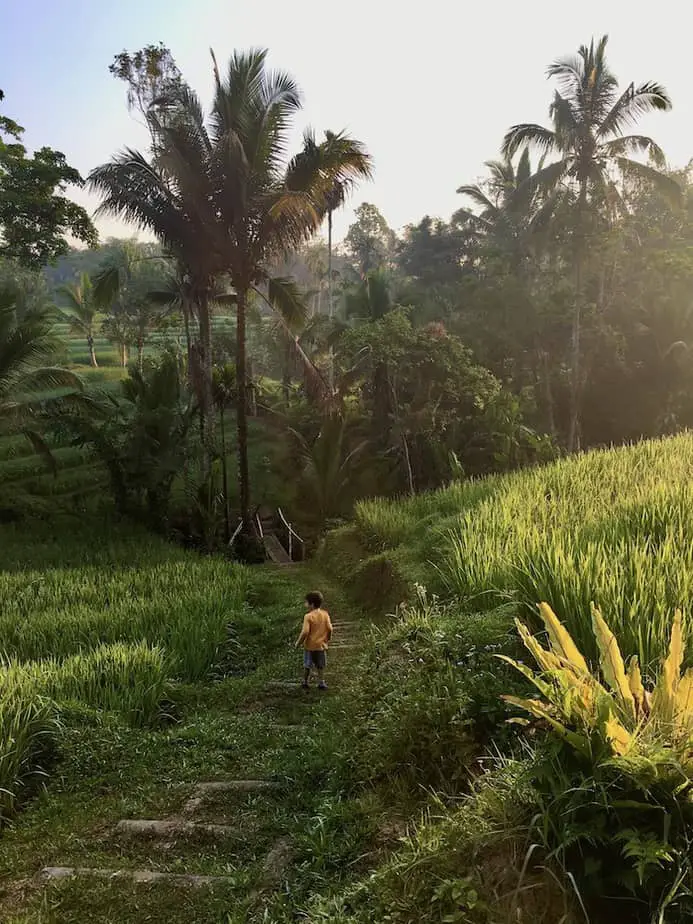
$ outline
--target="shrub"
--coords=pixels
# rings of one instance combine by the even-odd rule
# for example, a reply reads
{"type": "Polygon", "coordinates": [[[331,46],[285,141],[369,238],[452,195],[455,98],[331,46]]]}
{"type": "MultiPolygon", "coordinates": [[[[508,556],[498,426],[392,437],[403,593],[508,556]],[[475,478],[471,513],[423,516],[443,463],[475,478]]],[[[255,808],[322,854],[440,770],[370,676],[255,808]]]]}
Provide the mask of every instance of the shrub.
{"type": "Polygon", "coordinates": [[[426,924],[515,924],[520,921],[538,924],[575,924],[583,919],[581,914],[574,914],[574,896],[571,889],[564,889],[549,869],[533,862],[524,836],[527,806],[522,790],[522,766],[509,763],[476,782],[472,793],[454,808],[438,803],[429,809],[401,842],[398,849],[375,871],[337,896],[319,902],[311,910],[311,920],[347,924],[368,924],[373,921],[426,924]]]}
{"type": "Polygon", "coordinates": [[[357,742],[354,758],[359,776],[373,779],[398,776],[410,784],[458,790],[467,788],[470,780],[470,766],[498,722],[502,724],[508,713],[499,695],[513,680],[511,671],[499,668],[494,653],[513,650],[508,631],[511,622],[507,611],[482,616],[462,614],[417,584],[413,603],[400,605],[391,624],[373,633],[367,664],[362,665],[364,679],[359,698],[358,719],[364,730],[357,742]]]}
{"type": "Polygon", "coordinates": [[[529,775],[539,806],[533,827],[546,849],[561,861],[567,874],[575,879],[585,902],[604,914],[609,907],[626,909],[631,921],[640,921],[693,920],[693,868],[690,857],[693,816],[692,784],[693,762],[693,668],[681,674],[684,652],[681,615],[677,612],[672,625],[668,652],[652,690],[645,688],[636,657],[626,669],[618,644],[599,611],[594,608],[592,619],[596,644],[600,653],[600,677],[593,674],[568,632],[545,603],[539,608],[550,643],[546,649],[519,623],[522,639],[542,670],[538,675],[522,664],[514,664],[538,689],[543,699],[507,698],[510,702],[548,724],[559,742],[543,751],[531,766],[529,775]]]}

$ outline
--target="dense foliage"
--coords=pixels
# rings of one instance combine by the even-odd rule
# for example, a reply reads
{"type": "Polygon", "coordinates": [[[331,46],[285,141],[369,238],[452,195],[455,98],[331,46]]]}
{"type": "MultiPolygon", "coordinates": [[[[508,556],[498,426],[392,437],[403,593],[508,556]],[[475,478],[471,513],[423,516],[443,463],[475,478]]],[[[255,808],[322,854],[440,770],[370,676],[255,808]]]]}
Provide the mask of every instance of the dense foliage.
{"type": "MultiPolygon", "coordinates": [[[[15,259],[25,267],[38,269],[68,250],[66,235],[71,235],[86,244],[94,245],[98,236],[86,211],[71,200],[65,193],[70,185],[81,186],[84,182],[78,171],[68,164],[64,154],[44,146],[30,156],[21,141],[24,130],[17,122],[5,116],[0,116],[0,257],[15,259]]],[[[0,89],[0,102],[4,95],[0,89]]]]}

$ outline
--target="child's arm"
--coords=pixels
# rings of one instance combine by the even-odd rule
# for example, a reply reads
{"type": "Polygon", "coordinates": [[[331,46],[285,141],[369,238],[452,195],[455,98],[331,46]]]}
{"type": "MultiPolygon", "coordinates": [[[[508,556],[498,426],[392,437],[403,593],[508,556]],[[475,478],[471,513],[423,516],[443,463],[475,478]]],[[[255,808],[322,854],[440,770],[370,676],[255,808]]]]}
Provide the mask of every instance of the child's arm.
{"type": "Polygon", "coordinates": [[[310,621],[309,616],[307,613],[303,622],[302,630],[295,644],[295,647],[299,647],[303,642],[310,632],[310,621]]]}
{"type": "Polygon", "coordinates": [[[333,632],[333,628],[332,624],[331,619],[328,612],[327,617],[327,642],[329,643],[331,640],[333,632]]]}

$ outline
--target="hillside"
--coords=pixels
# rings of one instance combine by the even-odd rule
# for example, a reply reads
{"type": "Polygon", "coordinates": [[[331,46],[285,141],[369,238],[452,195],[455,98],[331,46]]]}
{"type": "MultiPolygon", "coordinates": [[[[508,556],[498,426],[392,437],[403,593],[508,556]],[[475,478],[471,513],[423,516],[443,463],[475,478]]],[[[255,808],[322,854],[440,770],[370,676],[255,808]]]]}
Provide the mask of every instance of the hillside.
{"type": "Polygon", "coordinates": [[[592,601],[601,607],[627,650],[638,654],[643,665],[653,664],[662,655],[662,634],[676,606],[690,614],[693,606],[693,434],[611,450],[597,451],[520,472],[456,484],[439,491],[399,501],[369,500],[357,505],[354,524],[330,536],[323,554],[357,593],[389,594],[392,605],[414,579],[435,591],[456,597],[467,611],[482,611],[515,602],[525,616],[533,614],[537,600],[547,600],[585,646],[593,646],[588,629],[592,601]]]}
{"type": "MultiPolygon", "coordinates": [[[[693,817],[680,781],[692,773],[684,740],[642,714],[626,759],[614,754],[599,722],[611,694],[603,691],[600,709],[575,714],[545,713],[571,729],[566,738],[550,734],[546,723],[512,724],[530,688],[525,676],[498,655],[530,664],[512,624],[516,615],[536,621],[535,602],[548,598],[598,670],[589,602],[599,602],[626,656],[643,651],[643,683],[651,690],[670,641],[673,606],[690,611],[692,436],[590,454],[397,502],[361,503],[352,525],[329,535],[316,568],[249,568],[183,551],[134,528],[72,516],[52,523],[1,527],[0,600],[7,662],[0,673],[0,741],[20,743],[3,749],[0,811],[13,822],[2,834],[0,904],[11,924],[166,921],[287,923],[301,917],[329,924],[365,924],[372,921],[478,924],[567,923],[612,921],[614,906],[624,910],[624,921],[649,924],[665,899],[676,914],[661,921],[687,921],[690,908],[684,867],[693,817]],[[292,649],[306,589],[324,589],[338,629],[328,666],[331,689],[325,698],[302,692],[296,680],[301,663],[292,649]]],[[[607,670],[594,675],[608,688],[607,670]]]]}

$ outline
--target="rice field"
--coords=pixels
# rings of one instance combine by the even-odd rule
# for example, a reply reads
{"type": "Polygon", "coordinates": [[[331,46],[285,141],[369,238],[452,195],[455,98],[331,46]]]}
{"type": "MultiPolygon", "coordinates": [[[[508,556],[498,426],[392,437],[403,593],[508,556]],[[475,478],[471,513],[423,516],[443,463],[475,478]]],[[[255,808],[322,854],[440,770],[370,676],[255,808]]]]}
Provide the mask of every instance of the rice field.
{"type": "MultiPolygon", "coordinates": [[[[108,481],[106,469],[85,450],[54,443],[51,447],[57,466],[57,476],[49,471],[44,460],[37,454],[29,441],[22,435],[5,432],[0,427],[0,509],[4,498],[12,498],[13,493],[24,498],[35,498],[39,503],[48,498],[52,508],[60,507],[71,509],[77,504],[89,503],[101,493],[107,491],[108,481]]],[[[54,331],[65,348],[57,359],[60,364],[65,365],[81,377],[87,390],[110,393],[117,392],[127,372],[120,366],[116,349],[102,337],[95,338],[95,348],[99,368],[92,368],[89,363],[89,353],[86,341],[73,334],[66,322],[57,322],[54,331]]],[[[165,332],[153,332],[145,348],[145,356],[156,356],[165,345],[177,341],[184,343],[182,332],[173,328],[165,332]]],[[[215,330],[220,333],[227,331],[234,320],[220,315],[213,320],[215,330]]],[[[131,351],[130,359],[135,360],[136,353],[131,351]]],[[[44,392],[45,397],[58,393],[44,392]]]]}
{"type": "Polygon", "coordinates": [[[132,726],[155,723],[176,684],[204,681],[223,659],[231,643],[234,624],[244,611],[249,573],[244,568],[224,561],[187,553],[133,527],[86,524],[75,518],[27,527],[0,526],[0,820],[11,813],[49,766],[51,751],[59,737],[61,717],[70,709],[88,709],[95,715],[113,713],[132,726]]]}
{"type": "Polygon", "coordinates": [[[645,668],[658,661],[665,647],[674,610],[681,607],[689,637],[693,626],[693,434],[684,434],[677,437],[641,443],[636,446],[588,453],[539,468],[455,485],[444,490],[397,502],[379,500],[360,503],[355,517],[362,542],[372,551],[397,550],[394,554],[427,561],[430,578],[474,610],[484,610],[512,600],[526,613],[533,613],[537,601],[547,600],[569,627],[582,649],[594,654],[590,604],[599,605],[616,634],[624,653],[637,654],[645,668]]]}

